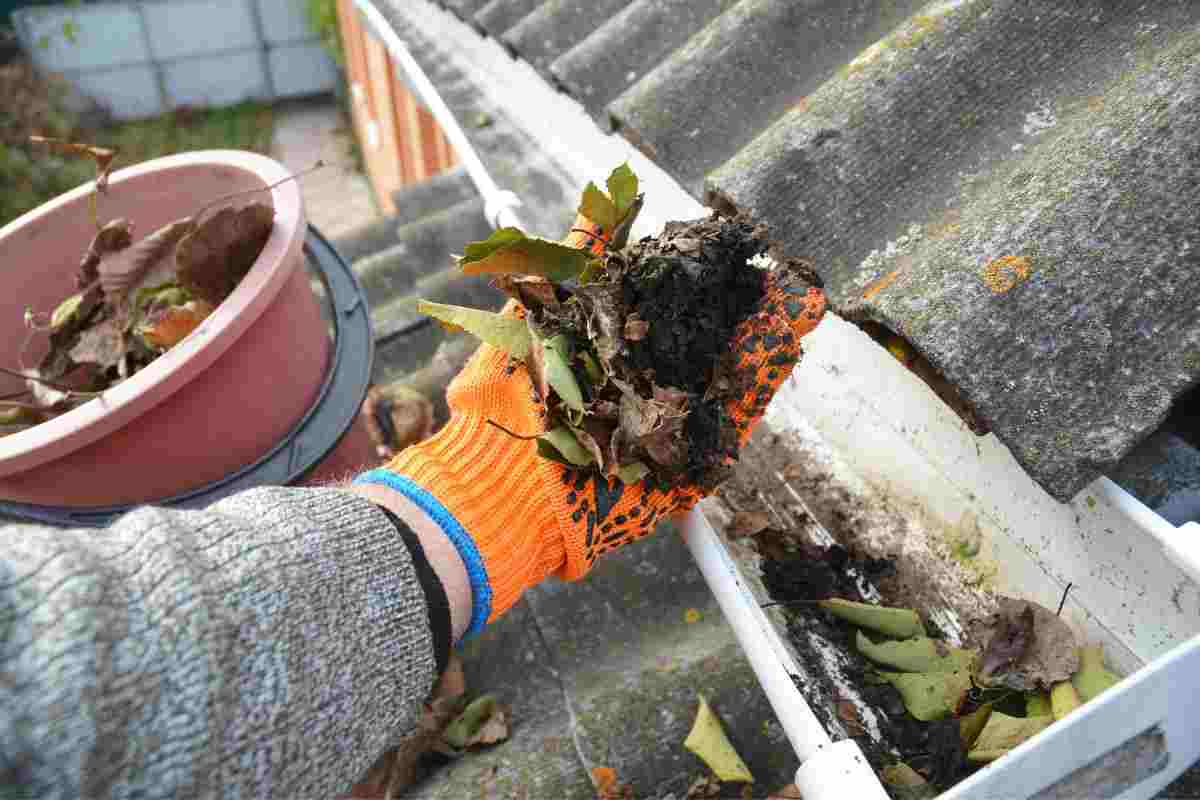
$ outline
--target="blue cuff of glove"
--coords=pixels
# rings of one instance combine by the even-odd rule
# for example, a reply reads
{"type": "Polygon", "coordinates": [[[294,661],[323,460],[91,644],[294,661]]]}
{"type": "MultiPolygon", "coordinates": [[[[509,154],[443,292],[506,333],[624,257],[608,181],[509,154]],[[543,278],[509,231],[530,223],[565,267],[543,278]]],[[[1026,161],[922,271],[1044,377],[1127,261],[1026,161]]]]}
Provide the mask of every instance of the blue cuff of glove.
{"type": "Polygon", "coordinates": [[[467,571],[472,592],[472,613],[470,622],[463,638],[467,638],[482,631],[491,612],[492,592],[481,555],[469,534],[440,501],[426,490],[408,478],[385,469],[377,468],[361,474],[354,480],[354,484],[377,484],[387,486],[410,500],[435,521],[455,547],[467,571]]]}

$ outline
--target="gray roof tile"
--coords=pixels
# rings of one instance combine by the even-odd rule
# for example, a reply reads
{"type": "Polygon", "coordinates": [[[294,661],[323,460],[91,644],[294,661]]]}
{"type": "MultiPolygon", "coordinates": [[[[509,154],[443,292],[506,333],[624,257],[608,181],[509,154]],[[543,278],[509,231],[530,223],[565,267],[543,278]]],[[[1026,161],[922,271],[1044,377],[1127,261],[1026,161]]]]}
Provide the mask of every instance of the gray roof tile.
{"type": "Polygon", "coordinates": [[[548,74],[549,65],[556,57],[587,37],[632,0],[548,0],[501,36],[502,41],[536,68],[548,74]]]}
{"type": "Polygon", "coordinates": [[[544,0],[491,0],[475,14],[473,22],[476,26],[494,36],[499,37],[538,7],[544,0]]]}
{"type": "Polygon", "coordinates": [[[897,24],[918,4],[916,0],[827,0],[799,3],[789,0],[744,0],[720,16],[611,104],[610,112],[628,137],[691,192],[699,192],[704,174],[729,158],[779,116],[799,104],[848,60],[897,24]]]}
{"type": "Polygon", "coordinates": [[[604,124],[609,124],[604,107],[721,13],[734,6],[738,0],[636,0],[600,27],[591,35],[552,62],[551,71],[559,83],[604,124]]]}

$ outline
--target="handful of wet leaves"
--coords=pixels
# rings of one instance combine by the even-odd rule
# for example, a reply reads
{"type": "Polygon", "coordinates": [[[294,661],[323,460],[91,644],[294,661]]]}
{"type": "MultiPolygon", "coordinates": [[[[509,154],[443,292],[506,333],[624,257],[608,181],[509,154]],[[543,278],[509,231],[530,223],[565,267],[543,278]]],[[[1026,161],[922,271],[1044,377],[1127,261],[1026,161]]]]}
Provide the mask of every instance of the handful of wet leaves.
{"type": "MultiPolygon", "coordinates": [[[[48,351],[35,363],[0,370],[25,379],[26,389],[0,398],[0,435],[17,433],[75,408],[140,371],[198,327],[235,288],[261,254],[274,226],[274,209],[263,201],[238,205],[225,198],[206,205],[193,214],[171,222],[135,241],[133,220],[115,219],[101,225],[81,257],[75,280],[77,292],[64,299],[51,313],[25,308],[25,325],[30,331],[23,353],[39,334],[48,336],[48,351]]],[[[99,172],[89,211],[94,219],[97,194],[107,192],[107,175],[114,153],[96,147],[60,143],[60,147],[75,148],[96,159],[99,172]]]]}
{"type": "MultiPolygon", "coordinates": [[[[1119,678],[1105,666],[1100,645],[1080,646],[1069,626],[1055,613],[1032,601],[1001,597],[996,612],[976,628],[968,644],[958,648],[927,635],[918,614],[912,610],[879,606],[835,598],[819,602],[822,608],[856,628],[855,648],[876,667],[875,676],[897,689],[909,714],[922,723],[956,719],[967,762],[976,765],[993,761],[1117,683],[1119,678]]],[[[895,797],[924,798],[938,795],[925,776],[901,761],[884,769],[881,776],[895,797]]]]}
{"type": "Polygon", "coordinates": [[[579,215],[593,225],[578,232],[605,246],[582,249],[525,234],[517,228],[501,228],[486,240],[468,245],[458,263],[467,274],[495,274],[495,284],[526,309],[522,317],[422,301],[417,308],[451,328],[466,330],[525,364],[548,416],[546,431],[536,437],[540,456],[576,468],[592,468],[628,484],[651,476],[664,488],[684,484],[713,487],[723,479],[738,445],[737,431],[725,411],[727,401],[742,392],[728,347],[737,325],[754,311],[765,291],[765,271],[748,265],[748,260],[767,251],[765,232],[743,220],[715,216],[687,223],[668,223],[660,236],[646,238],[626,248],[629,232],[642,205],[637,176],[624,164],[607,177],[607,194],[590,182],[580,200],[579,215]]]}

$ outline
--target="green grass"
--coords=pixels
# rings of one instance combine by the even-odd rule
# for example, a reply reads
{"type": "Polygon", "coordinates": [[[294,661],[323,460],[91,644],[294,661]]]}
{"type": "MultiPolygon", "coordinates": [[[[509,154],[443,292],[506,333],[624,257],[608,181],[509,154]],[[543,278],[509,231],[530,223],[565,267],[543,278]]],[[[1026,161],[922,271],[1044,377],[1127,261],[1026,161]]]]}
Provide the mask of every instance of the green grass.
{"type": "MultiPolygon", "coordinates": [[[[232,107],[209,110],[181,110],[158,117],[69,134],[74,140],[118,150],[114,170],[158,157],[189,151],[213,149],[239,149],[268,154],[273,132],[273,114],[270,105],[249,102],[232,107]]],[[[0,142],[0,226],[62,193],[95,178],[95,167],[89,159],[66,157],[50,153],[47,148],[31,144],[9,145],[0,142]]],[[[64,135],[59,131],[46,131],[51,134],[64,135]]]]}

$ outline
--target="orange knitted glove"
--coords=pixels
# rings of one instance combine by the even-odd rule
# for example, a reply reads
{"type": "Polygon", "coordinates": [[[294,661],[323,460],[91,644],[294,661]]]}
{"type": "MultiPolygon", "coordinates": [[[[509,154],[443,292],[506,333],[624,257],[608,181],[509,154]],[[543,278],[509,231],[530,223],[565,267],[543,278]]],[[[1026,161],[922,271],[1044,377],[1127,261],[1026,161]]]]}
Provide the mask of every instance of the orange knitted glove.
{"type": "MultiPolygon", "coordinates": [[[[496,348],[483,343],[448,389],[449,421],[435,436],[400,453],[382,468],[360,475],[359,482],[382,483],[402,493],[428,513],[455,544],[470,577],[473,595],[472,619],[466,633],[474,633],[512,607],[523,591],[551,574],[575,581],[589,571],[598,556],[650,533],[661,518],[690,509],[703,495],[697,486],[660,490],[651,477],[632,485],[601,477],[594,469],[575,470],[538,456],[534,440],[516,438],[488,423],[489,419],[519,436],[533,437],[546,430],[545,413],[526,369],[496,348]]],[[[756,377],[745,393],[726,408],[744,443],[773,395],[801,357],[800,339],[816,327],[827,305],[821,289],[781,285],[772,272],[761,307],[738,327],[732,348],[738,355],[738,369],[756,377]]],[[[595,231],[590,237],[573,232],[566,242],[601,249],[599,229],[582,217],[574,228],[595,231]]],[[[513,300],[504,312],[523,316],[525,310],[513,300]]]]}

